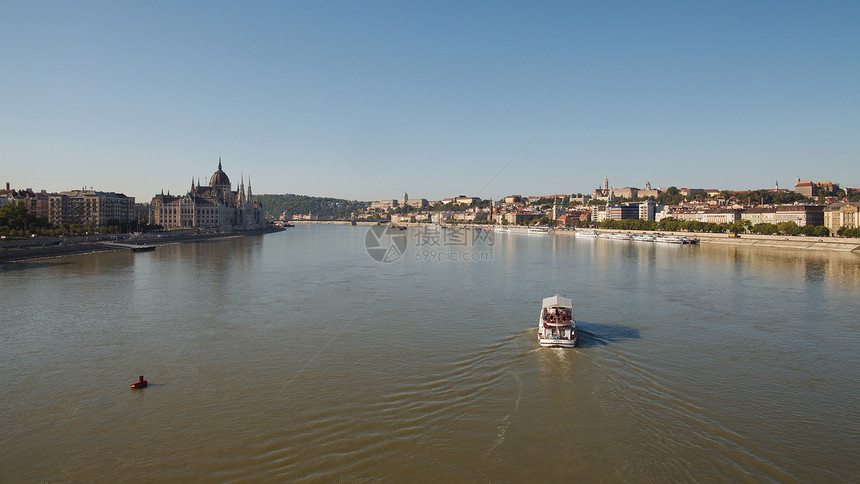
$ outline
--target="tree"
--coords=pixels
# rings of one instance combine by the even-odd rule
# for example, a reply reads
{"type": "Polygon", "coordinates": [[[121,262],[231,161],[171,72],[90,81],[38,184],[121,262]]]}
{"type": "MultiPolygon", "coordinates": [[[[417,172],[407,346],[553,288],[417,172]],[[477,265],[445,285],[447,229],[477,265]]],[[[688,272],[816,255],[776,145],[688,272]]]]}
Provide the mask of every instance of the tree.
{"type": "Polygon", "coordinates": [[[675,186],[671,186],[664,192],[659,194],[657,198],[657,202],[663,205],[672,205],[677,204],[684,200],[684,197],[680,193],[679,189],[675,186]]]}
{"type": "Polygon", "coordinates": [[[778,229],[776,225],[772,224],[764,223],[760,223],[755,225],[751,228],[751,232],[758,234],[768,235],[772,235],[778,233],[778,229]]]}
{"type": "Polygon", "coordinates": [[[9,203],[0,208],[0,231],[3,235],[22,236],[26,236],[32,234],[41,234],[51,230],[51,227],[46,216],[38,216],[28,211],[24,202],[17,202],[15,203],[9,203]]]}
{"type": "Polygon", "coordinates": [[[799,228],[795,222],[781,222],[777,224],[777,228],[780,234],[787,235],[799,235],[799,228]]]}
{"type": "Polygon", "coordinates": [[[851,228],[843,226],[838,229],[837,235],[844,237],[856,238],[860,237],[860,228],[851,228]]]}

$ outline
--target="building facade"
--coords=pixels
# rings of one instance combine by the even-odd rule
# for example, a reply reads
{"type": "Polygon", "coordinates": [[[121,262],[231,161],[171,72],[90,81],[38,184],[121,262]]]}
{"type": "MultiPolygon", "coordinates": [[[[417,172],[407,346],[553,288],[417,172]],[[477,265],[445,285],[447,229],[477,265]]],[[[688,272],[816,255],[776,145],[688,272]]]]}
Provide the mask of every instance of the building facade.
{"type": "Polygon", "coordinates": [[[244,184],[244,179],[240,180],[236,191],[232,191],[230,179],[223,170],[220,158],[218,168],[210,178],[209,185],[205,186],[192,182],[190,191],[183,196],[156,195],[150,205],[150,223],[167,228],[208,228],[220,230],[254,230],[266,227],[262,206],[253,200],[250,179],[246,190],[244,184]]]}
{"type": "Polygon", "coordinates": [[[0,190],[0,207],[9,203],[16,203],[20,202],[24,204],[29,213],[39,216],[49,217],[49,199],[50,195],[44,189],[40,192],[34,192],[31,188],[18,190],[12,189],[7,181],[5,190],[0,190]]]}
{"type": "Polygon", "coordinates": [[[627,203],[629,204],[618,205],[609,207],[609,217],[611,220],[638,219],[640,211],[638,203],[627,203]]]}
{"type": "Polygon", "coordinates": [[[754,225],[761,223],[776,224],[783,222],[794,222],[797,226],[818,225],[824,225],[824,208],[820,205],[780,205],[782,206],[764,207],[755,207],[744,210],[739,217],[744,220],[748,220],[754,225]]]}
{"type": "Polygon", "coordinates": [[[830,231],[831,235],[835,235],[839,229],[843,227],[852,228],[856,228],[860,227],[860,202],[840,202],[828,206],[824,211],[824,224],[830,231]]]}
{"type": "Polygon", "coordinates": [[[602,222],[609,219],[610,215],[610,211],[607,205],[592,205],[591,210],[591,221],[596,222],[602,222]]]}
{"type": "Polygon", "coordinates": [[[639,203],[639,219],[645,220],[654,221],[657,210],[657,206],[655,202],[649,199],[639,203]]]}
{"type": "Polygon", "coordinates": [[[691,209],[672,208],[664,211],[658,219],[658,221],[670,217],[680,221],[693,221],[705,223],[724,224],[728,224],[733,223],[741,219],[741,210],[723,208],[691,209]]]}
{"type": "Polygon", "coordinates": [[[620,198],[625,199],[635,199],[639,197],[639,189],[632,187],[626,187],[622,188],[612,188],[612,194],[614,199],[620,198]]]}
{"type": "Polygon", "coordinates": [[[647,181],[644,189],[638,191],[638,198],[646,198],[651,197],[655,198],[659,196],[661,192],[660,188],[656,189],[652,189],[650,182],[651,181],[647,181]]]}
{"type": "Polygon", "coordinates": [[[369,205],[371,209],[378,209],[385,210],[395,208],[399,206],[398,200],[393,199],[389,200],[381,200],[373,202],[369,205]]]}
{"type": "Polygon", "coordinates": [[[95,191],[91,190],[72,190],[48,195],[48,218],[50,223],[54,225],[110,226],[114,225],[121,226],[136,221],[135,203],[133,197],[128,197],[120,193],[95,191]]]}
{"type": "Polygon", "coordinates": [[[821,193],[825,195],[830,195],[839,190],[839,186],[829,181],[824,181],[814,182],[810,180],[800,180],[798,177],[795,182],[795,186],[794,191],[807,197],[814,197],[821,193]]]}

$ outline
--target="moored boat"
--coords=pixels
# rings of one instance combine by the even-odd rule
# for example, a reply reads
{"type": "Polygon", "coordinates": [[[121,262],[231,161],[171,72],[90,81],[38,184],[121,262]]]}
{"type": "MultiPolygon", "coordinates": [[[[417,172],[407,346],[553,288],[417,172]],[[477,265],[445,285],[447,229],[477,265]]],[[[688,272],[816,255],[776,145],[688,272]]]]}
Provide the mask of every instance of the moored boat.
{"type": "Polygon", "coordinates": [[[596,231],[592,230],[578,230],[575,232],[575,236],[582,237],[596,238],[600,236],[599,235],[596,231]]]}
{"type": "Polygon", "coordinates": [[[577,341],[576,324],[573,314],[571,299],[563,296],[556,295],[543,299],[538,329],[538,336],[539,344],[544,347],[562,347],[571,348],[575,346],[577,341]]]}
{"type": "Polygon", "coordinates": [[[633,238],[632,234],[626,233],[613,233],[608,235],[609,240],[610,239],[617,240],[633,240],[633,238]]]}
{"type": "Polygon", "coordinates": [[[646,242],[654,242],[655,240],[655,236],[646,234],[637,234],[632,236],[633,241],[646,242]]]}
{"type": "Polygon", "coordinates": [[[655,242],[665,243],[680,244],[685,243],[681,237],[673,236],[655,236],[655,242]]]}
{"type": "Polygon", "coordinates": [[[550,229],[547,227],[530,227],[527,232],[528,234],[539,235],[546,235],[550,233],[550,229]]]}

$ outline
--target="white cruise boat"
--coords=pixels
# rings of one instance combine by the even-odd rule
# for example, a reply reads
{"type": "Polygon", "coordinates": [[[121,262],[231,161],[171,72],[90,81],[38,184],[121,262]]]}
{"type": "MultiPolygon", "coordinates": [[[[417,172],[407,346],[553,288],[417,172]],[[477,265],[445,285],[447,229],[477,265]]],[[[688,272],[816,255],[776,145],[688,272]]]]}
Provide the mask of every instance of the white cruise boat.
{"type": "Polygon", "coordinates": [[[539,344],[544,347],[560,347],[571,348],[575,346],[577,341],[576,324],[573,314],[571,299],[563,296],[556,295],[543,299],[541,313],[539,318],[538,335],[539,344]]]}
{"type": "Polygon", "coordinates": [[[595,238],[599,237],[599,235],[596,231],[592,230],[578,230],[575,232],[575,236],[582,237],[586,237],[595,238]]]}
{"type": "Polygon", "coordinates": [[[655,236],[646,234],[636,234],[632,236],[633,241],[648,242],[654,242],[655,240],[655,236]]]}
{"type": "Polygon", "coordinates": [[[673,236],[655,236],[655,242],[663,243],[680,244],[685,243],[681,237],[673,236]]]}
{"type": "Polygon", "coordinates": [[[550,229],[547,227],[530,227],[527,232],[528,234],[539,235],[547,235],[550,233],[550,229]]]}
{"type": "Polygon", "coordinates": [[[626,233],[613,233],[608,235],[609,240],[610,239],[617,240],[633,240],[632,234],[626,233]]]}

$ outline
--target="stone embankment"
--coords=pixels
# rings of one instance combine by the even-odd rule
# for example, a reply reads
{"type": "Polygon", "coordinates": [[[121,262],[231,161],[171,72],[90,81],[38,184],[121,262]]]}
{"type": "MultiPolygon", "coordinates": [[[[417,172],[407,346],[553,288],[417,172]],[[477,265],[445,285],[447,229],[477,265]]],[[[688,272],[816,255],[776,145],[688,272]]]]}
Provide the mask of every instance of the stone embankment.
{"type": "MultiPolygon", "coordinates": [[[[699,239],[702,244],[742,246],[802,250],[850,252],[855,251],[860,252],[860,239],[854,238],[768,235],[742,234],[738,237],[731,237],[727,234],[679,232],[657,232],[649,231],[643,232],[633,231],[597,229],[597,233],[644,233],[690,237],[699,239]]],[[[575,231],[559,231],[555,232],[573,235],[575,231]]]]}
{"type": "Polygon", "coordinates": [[[13,238],[0,239],[0,263],[25,261],[91,253],[121,250],[130,250],[129,245],[163,245],[212,240],[261,234],[284,230],[280,228],[273,228],[251,231],[220,232],[214,231],[185,230],[169,231],[128,236],[110,236],[100,235],[96,236],[13,238]],[[111,246],[111,242],[120,243],[124,246],[111,246]]]}
{"type": "MultiPolygon", "coordinates": [[[[727,234],[680,232],[636,231],[604,229],[595,229],[599,233],[642,233],[679,236],[699,239],[701,244],[742,246],[815,251],[854,252],[860,253],[860,239],[854,238],[768,235],[742,234],[738,237],[731,237],[727,234]]],[[[575,229],[560,229],[552,232],[557,235],[575,235],[575,229]]],[[[492,230],[493,226],[482,224],[457,224],[462,227],[475,227],[492,230]]],[[[404,223],[398,224],[413,227],[427,225],[420,223],[404,223]]],[[[525,233],[527,227],[515,227],[525,233]]]]}

